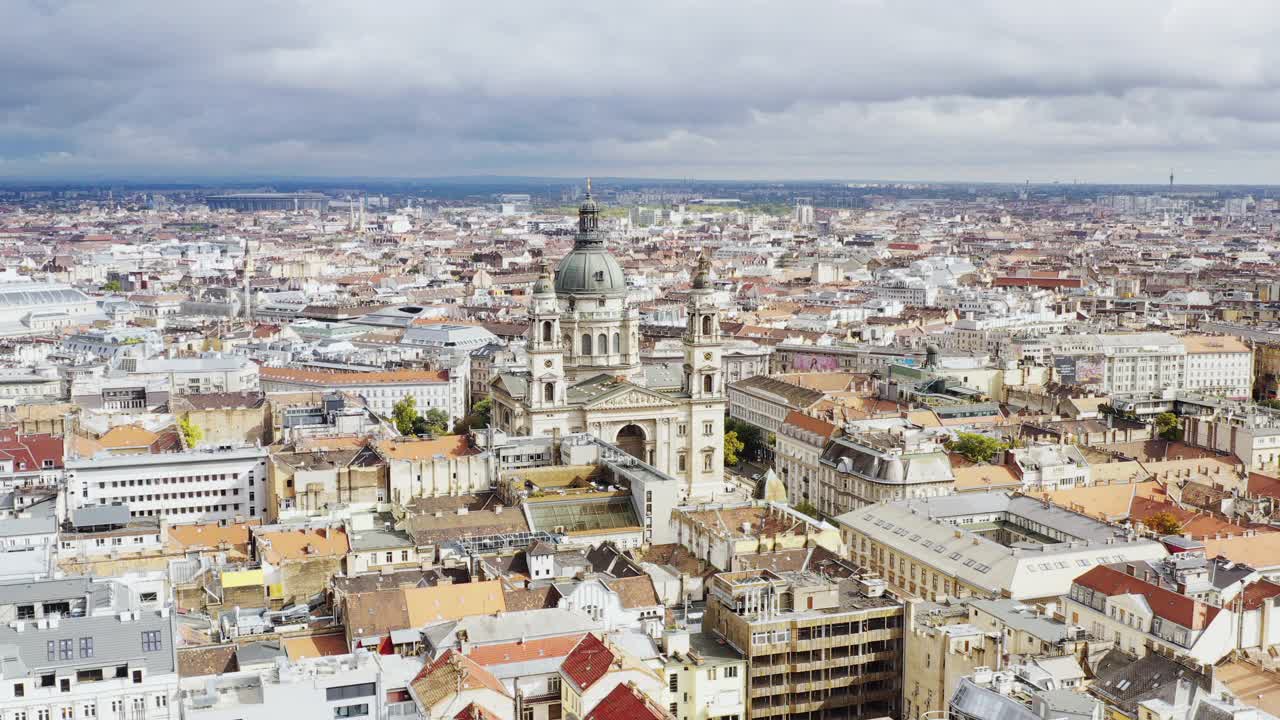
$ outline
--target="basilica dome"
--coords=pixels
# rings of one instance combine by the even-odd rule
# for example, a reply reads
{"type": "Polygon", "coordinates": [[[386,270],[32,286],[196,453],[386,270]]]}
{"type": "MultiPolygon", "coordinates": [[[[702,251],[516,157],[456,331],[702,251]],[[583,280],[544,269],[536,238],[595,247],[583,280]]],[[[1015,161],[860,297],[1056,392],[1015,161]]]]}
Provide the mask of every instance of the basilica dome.
{"type": "Polygon", "coordinates": [[[590,182],[588,181],[587,194],[579,210],[579,225],[573,250],[561,260],[555,275],[555,289],[558,296],[578,294],[626,295],[625,279],[621,266],[606,248],[605,239],[598,226],[599,206],[590,193],[590,182]]]}
{"type": "Polygon", "coordinates": [[[625,294],[626,286],[623,271],[616,259],[602,246],[590,248],[576,248],[565,257],[558,266],[555,277],[555,288],[557,295],[563,296],[577,293],[590,294],[625,294]]]}

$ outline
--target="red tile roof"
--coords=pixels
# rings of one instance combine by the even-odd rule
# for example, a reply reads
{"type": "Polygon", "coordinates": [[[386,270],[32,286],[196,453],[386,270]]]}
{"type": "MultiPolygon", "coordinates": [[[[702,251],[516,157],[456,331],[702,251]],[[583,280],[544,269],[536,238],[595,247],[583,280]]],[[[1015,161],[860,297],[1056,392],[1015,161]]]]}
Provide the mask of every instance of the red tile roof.
{"type": "Polygon", "coordinates": [[[800,429],[820,436],[825,440],[830,438],[837,429],[835,425],[807,415],[798,411],[793,410],[788,413],[783,424],[794,426],[800,429]]]}
{"type": "Polygon", "coordinates": [[[1110,567],[1097,566],[1077,578],[1075,583],[1110,597],[1125,594],[1143,595],[1155,615],[1192,630],[1203,630],[1218,613],[1220,609],[1196,601],[1186,596],[1150,583],[1110,567]]]}
{"type": "Polygon", "coordinates": [[[584,692],[607,673],[616,656],[595,634],[587,634],[566,658],[561,667],[564,674],[576,684],[584,692]]]}
{"type": "Polygon", "coordinates": [[[585,716],[584,720],[663,720],[671,717],[636,688],[633,683],[618,685],[607,695],[585,716]]]}
{"type": "Polygon", "coordinates": [[[0,456],[14,461],[15,472],[36,471],[43,468],[45,459],[52,461],[52,468],[62,468],[64,455],[63,438],[47,434],[20,435],[15,427],[0,429],[0,456]]]}
{"type": "Polygon", "coordinates": [[[1280,595],[1280,585],[1268,580],[1262,580],[1246,587],[1242,593],[1243,606],[1245,610],[1257,609],[1267,600],[1280,595]]]}
{"type": "Polygon", "coordinates": [[[583,632],[564,636],[521,642],[513,642],[475,647],[468,652],[468,657],[475,662],[484,666],[527,661],[542,658],[564,657],[570,654],[584,637],[583,632]]]}

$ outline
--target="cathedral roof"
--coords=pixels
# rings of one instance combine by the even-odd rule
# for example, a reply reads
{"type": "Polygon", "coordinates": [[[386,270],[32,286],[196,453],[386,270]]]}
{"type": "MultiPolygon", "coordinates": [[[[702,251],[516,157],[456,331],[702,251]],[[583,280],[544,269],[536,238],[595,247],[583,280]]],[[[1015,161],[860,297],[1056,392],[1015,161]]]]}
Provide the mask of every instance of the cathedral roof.
{"type": "Polygon", "coordinates": [[[598,228],[599,206],[591,196],[589,180],[586,198],[579,209],[579,225],[574,248],[560,263],[555,274],[554,289],[558,294],[623,295],[626,291],[625,277],[621,267],[605,246],[605,238],[598,228]]]}

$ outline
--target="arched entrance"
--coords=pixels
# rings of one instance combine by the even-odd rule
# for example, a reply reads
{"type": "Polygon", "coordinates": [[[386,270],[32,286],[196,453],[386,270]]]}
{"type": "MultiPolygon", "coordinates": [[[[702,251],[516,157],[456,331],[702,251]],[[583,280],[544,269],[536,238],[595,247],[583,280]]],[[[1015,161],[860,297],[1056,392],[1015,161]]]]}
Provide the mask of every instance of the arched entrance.
{"type": "Polygon", "coordinates": [[[632,456],[642,460],[647,460],[646,441],[646,434],[640,426],[633,424],[628,424],[619,430],[616,440],[616,445],[632,456]]]}

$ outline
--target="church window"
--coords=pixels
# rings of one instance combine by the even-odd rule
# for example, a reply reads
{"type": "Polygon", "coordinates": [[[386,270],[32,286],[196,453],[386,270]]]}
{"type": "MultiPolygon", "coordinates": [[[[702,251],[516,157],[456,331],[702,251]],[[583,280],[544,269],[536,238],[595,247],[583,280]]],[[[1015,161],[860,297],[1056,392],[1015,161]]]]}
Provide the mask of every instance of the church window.
{"type": "Polygon", "coordinates": [[[713,421],[705,421],[703,424],[703,436],[710,436],[714,434],[713,429],[713,421]]]}
{"type": "Polygon", "coordinates": [[[714,391],[714,378],[710,375],[704,375],[703,378],[703,391],[709,393],[714,391]]]}
{"type": "Polygon", "coordinates": [[[542,341],[547,342],[553,341],[552,340],[553,325],[551,321],[544,321],[543,324],[542,341]]]}
{"type": "Polygon", "coordinates": [[[544,400],[547,402],[554,402],[555,398],[555,387],[554,383],[544,383],[544,400]]]}
{"type": "Polygon", "coordinates": [[[708,336],[712,334],[712,317],[709,315],[702,317],[702,334],[708,336]]]}
{"type": "Polygon", "coordinates": [[[597,349],[600,354],[608,354],[608,339],[606,334],[602,333],[598,337],[598,347],[597,349]]]}
{"type": "Polygon", "coordinates": [[[614,354],[621,354],[620,343],[620,333],[616,332],[613,335],[613,339],[612,348],[614,354]]]}
{"type": "Polygon", "coordinates": [[[680,453],[677,459],[678,471],[683,472],[687,471],[687,457],[685,453],[680,453]]]}
{"type": "Polygon", "coordinates": [[[584,333],[582,336],[582,355],[592,355],[592,336],[588,333],[584,333]]]}
{"type": "Polygon", "coordinates": [[[594,273],[594,280],[597,282],[604,282],[604,272],[599,270],[594,273]]]}

